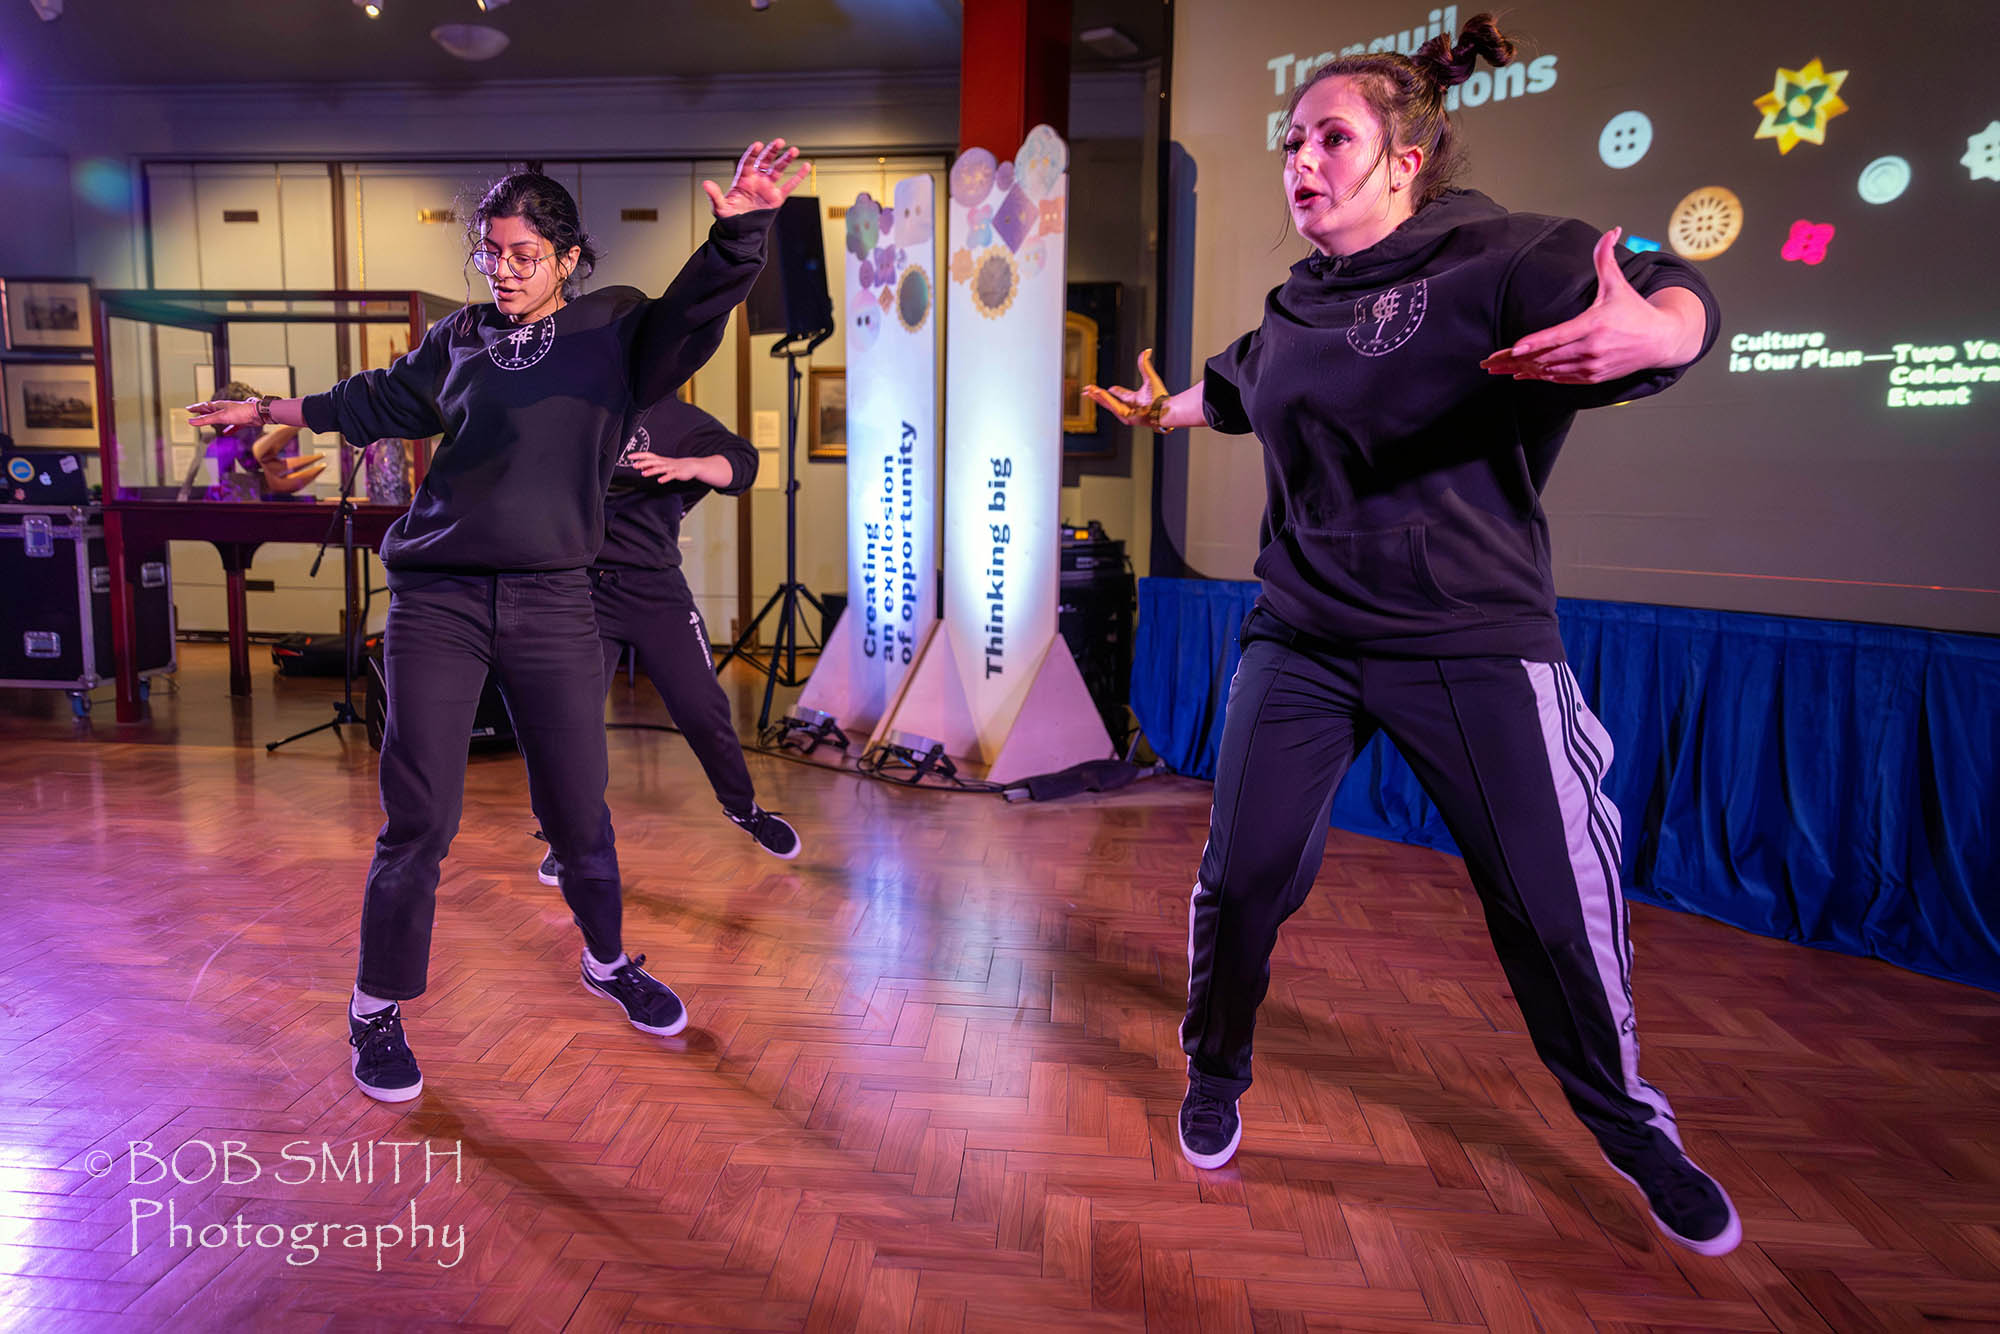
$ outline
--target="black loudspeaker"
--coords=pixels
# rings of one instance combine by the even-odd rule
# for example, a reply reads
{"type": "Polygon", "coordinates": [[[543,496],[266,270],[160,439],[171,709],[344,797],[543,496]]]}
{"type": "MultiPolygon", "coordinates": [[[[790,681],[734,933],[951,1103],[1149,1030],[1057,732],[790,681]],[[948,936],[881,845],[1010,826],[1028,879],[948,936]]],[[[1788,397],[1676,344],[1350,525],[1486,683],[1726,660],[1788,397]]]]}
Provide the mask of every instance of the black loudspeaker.
{"type": "Polygon", "coordinates": [[[766,261],[745,303],[751,334],[782,334],[792,338],[817,336],[833,330],[833,311],[827,283],[818,198],[794,195],[785,200],[772,227],[766,261]]]}
{"type": "Polygon", "coordinates": [[[821,595],[820,600],[822,605],[821,628],[821,644],[829,641],[837,624],[844,612],[848,601],[847,595],[843,593],[830,593],[821,595]]]}
{"type": "Polygon", "coordinates": [[[1112,739],[1122,751],[1130,730],[1127,709],[1132,661],[1136,593],[1134,577],[1127,567],[1123,541],[1109,539],[1100,524],[1093,520],[1084,528],[1064,526],[1061,533],[1058,630],[1069,646],[1089,692],[1112,739]]]}
{"type": "MultiPolygon", "coordinates": [[[[490,674],[485,683],[468,739],[469,747],[484,744],[513,747],[516,742],[510,716],[496,682],[490,674]]],[[[379,649],[371,649],[367,656],[363,681],[365,691],[363,717],[369,744],[376,751],[381,751],[387,720],[386,670],[379,649]]]]}

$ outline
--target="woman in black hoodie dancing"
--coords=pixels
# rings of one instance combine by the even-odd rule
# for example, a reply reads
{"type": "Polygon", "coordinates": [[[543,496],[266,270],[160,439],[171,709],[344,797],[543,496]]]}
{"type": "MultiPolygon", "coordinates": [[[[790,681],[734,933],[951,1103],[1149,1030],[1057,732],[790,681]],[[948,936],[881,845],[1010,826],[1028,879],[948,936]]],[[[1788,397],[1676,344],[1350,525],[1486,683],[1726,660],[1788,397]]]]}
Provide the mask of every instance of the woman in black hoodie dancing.
{"type": "Polygon", "coordinates": [[[1619,886],[1619,814],[1600,788],[1612,748],[1563,659],[1541,492],[1576,411],[1662,391],[1713,344],[1719,317],[1703,280],[1675,257],[1626,252],[1579,221],[1507,212],[1481,194],[1449,188],[1456,154],[1443,94],[1470,74],[1478,56],[1505,65],[1514,47],[1484,14],[1415,53],[1343,57],[1320,68],[1295,96],[1284,148],[1284,182],[1293,226],[1315,249],[1268,298],[1262,325],[1208,362],[1201,382],[1171,395],[1142,357],[1143,390],[1094,390],[1093,397],[1127,421],[1258,435],[1269,493],[1256,572],[1262,583],[1230,694],[1208,842],[1190,904],[1190,990],[1181,1031],[1190,1077],[1178,1124],[1184,1154],[1200,1168],[1226,1163],[1242,1137],[1236,1102],[1251,1083],[1252,1032],[1279,926],[1305,899],[1321,862],[1333,793],[1355,754],[1378,729],[1387,732],[1420,779],[1458,843],[1537,1050],[1613,1167],[1642,1190],[1662,1231],[1700,1253],[1719,1256],[1739,1243],[1741,1224],[1724,1190],[1686,1157],[1668,1100],[1639,1074],[1626,909],[1619,886]]]}
{"type": "Polygon", "coordinates": [[[369,1097],[402,1102],[421,1093],[422,1076],[404,1034],[399,1003],[425,992],[440,864],[459,826],[469,734],[487,674],[497,675],[526,764],[532,805],[564,867],[561,891],[584,936],[581,984],[619,1005],[630,1022],[649,1033],[675,1034],[687,1023],[682,1002],[622,949],[622,891],[605,793],[604,676],[587,572],[602,537],[604,499],[620,449],[639,413],[671,395],[718,347],[730,310],[744,298],[762,265],[765,235],[777,207],[807,174],[781,140],[749,146],[727,191],[704,181],[716,220],[709,237],[658,300],[624,286],[577,294],[595,256],[568,191],[545,175],[522,171],[494,183],[472,215],[472,261],[493,288],[493,304],[468,306],[437,324],[406,356],[303,399],[206,402],[192,407],[194,425],[284,424],[338,432],[350,442],[443,436],[409,511],[392,525],[380,550],[392,592],[384,655],[388,710],[379,771],[384,815],[363,897],[359,969],[348,1018],[354,1080],[369,1097]]]}
{"type": "MultiPolygon", "coordinates": [[[[627,651],[651,681],[705,773],[727,817],[768,853],[785,860],[798,858],[802,845],[796,830],[783,817],[760,806],[733,722],[729,698],[716,678],[707,631],[682,568],[679,528],[688,511],[711,491],[739,497],[751,487],[759,470],[756,448],[700,408],[671,396],[646,413],[621,451],[605,507],[605,539],[589,572],[594,591],[593,602],[607,678],[627,651]]],[[[562,866],[553,848],[542,857],[537,874],[544,884],[559,885],[562,866]]]]}

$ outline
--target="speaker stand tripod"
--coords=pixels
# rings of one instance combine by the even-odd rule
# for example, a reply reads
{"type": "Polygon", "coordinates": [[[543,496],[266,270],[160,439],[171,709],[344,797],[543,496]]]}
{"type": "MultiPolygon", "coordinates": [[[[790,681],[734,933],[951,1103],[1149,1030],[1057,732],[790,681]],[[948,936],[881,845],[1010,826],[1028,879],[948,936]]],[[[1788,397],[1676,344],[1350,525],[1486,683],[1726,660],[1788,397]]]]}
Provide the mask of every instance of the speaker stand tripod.
{"type": "MultiPolygon", "coordinates": [[[[784,466],[784,486],[786,506],[786,577],[733,643],[714,663],[717,675],[738,655],[768,677],[757,727],[760,736],[768,729],[775,690],[780,683],[790,689],[802,685],[806,679],[796,672],[802,599],[824,618],[825,610],[818,598],[797,578],[797,495],[799,487],[795,469],[801,375],[797,362],[830,336],[830,330],[798,338],[783,338],[771,352],[787,361],[788,422],[784,466]],[[776,608],[778,615],[768,661],[760,661],[749,650],[765,618],[776,608]]],[[[813,651],[823,647],[807,630],[813,651]]]]}

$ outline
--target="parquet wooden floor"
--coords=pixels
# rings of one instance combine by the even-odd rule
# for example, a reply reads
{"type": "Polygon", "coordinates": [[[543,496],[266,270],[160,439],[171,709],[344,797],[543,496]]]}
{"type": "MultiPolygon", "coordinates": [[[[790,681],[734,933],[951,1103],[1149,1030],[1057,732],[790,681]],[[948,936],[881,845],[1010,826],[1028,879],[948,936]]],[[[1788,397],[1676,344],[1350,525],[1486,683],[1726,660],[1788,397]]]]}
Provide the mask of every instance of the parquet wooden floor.
{"type": "MultiPolygon", "coordinates": [[[[1746,1245],[1716,1261],[1669,1247],[1573,1122],[1531,1050],[1455,860],[1336,833],[1315,895],[1282,936],[1240,1155],[1225,1171],[1196,1173],[1175,1147],[1186,898],[1205,832],[1207,788],[1176,779],[1044,807],[892,788],[753,756],[761,797],[804,831],[805,856],[776,863],[724,821],[679,737],[614,732],[612,799],[628,883],[628,939],[688,1001],[693,1023],[674,1040],[644,1036],[576,984],[577,937],[555,892],[538,884],[518,758],[474,758],[461,837],[445,870],[430,992],[408,1010],[427,1091],[400,1107],[370,1102],[351,1085],[343,1027],[362,879],[379,813],[366,741],[323,735],[267,758],[259,743],[325,717],[326,683],[259,680],[253,701],[227,701],[220,650],[194,646],[153,724],[121,734],[106,716],[80,734],[59,697],[0,692],[0,831],[8,855],[0,979],[0,1326],[30,1330],[638,1329],[1831,1331],[2000,1328],[2000,997],[1641,906],[1633,911],[1646,1072],[1675,1100],[1692,1150],[1730,1189],[1744,1216],[1746,1245]]],[[[620,716],[655,717],[658,702],[619,691],[620,716]]]]}

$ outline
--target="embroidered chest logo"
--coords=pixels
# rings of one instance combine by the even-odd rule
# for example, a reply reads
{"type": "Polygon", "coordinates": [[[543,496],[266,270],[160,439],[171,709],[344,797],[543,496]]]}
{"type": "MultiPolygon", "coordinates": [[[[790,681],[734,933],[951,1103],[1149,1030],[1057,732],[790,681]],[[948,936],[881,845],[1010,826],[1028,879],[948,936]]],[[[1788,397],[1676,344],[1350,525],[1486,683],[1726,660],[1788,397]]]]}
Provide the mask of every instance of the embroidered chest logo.
{"type": "Polygon", "coordinates": [[[1382,356],[1397,349],[1411,338],[1422,324],[1427,302],[1427,280],[1420,280],[1408,287],[1394,287],[1372,297],[1364,297],[1355,302],[1353,323],[1346,333],[1347,342],[1357,351],[1366,356],[1382,356]]]}
{"type": "Polygon", "coordinates": [[[533,324],[519,327],[489,345],[489,355],[495,364],[506,370],[523,370],[533,366],[545,357],[555,341],[555,329],[552,318],[545,318],[533,324]]]}
{"type": "Polygon", "coordinates": [[[638,453],[650,451],[650,435],[646,427],[639,426],[623,447],[614,466],[621,467],[631,467],[633,456],[638,453]]]}

